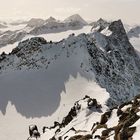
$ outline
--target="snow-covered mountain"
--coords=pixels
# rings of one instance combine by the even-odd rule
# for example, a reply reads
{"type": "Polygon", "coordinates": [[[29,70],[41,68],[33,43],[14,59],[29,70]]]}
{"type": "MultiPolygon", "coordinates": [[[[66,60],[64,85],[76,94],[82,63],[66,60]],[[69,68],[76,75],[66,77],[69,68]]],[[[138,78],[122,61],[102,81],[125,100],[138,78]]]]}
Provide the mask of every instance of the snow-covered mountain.
{"type": "Polygon", "coordinates": [[[69,17],[63,21],[56,20],[55,18],[51,17],[45,21],[47,22],[45,23],[41,26],[35,28],[30,31],[29,34],[38,35],[40,34],[53,33],[61,32],[69,30],[77,30],[82,28],[86,25],[87,25],[86,21],[83,20],[85,19],[82,19],[79,15],[75,14],[77,15],[73,15],[69,17]]]}
{"type": "MultiPolygon", "coordinates": [[[[22,139],[26,139],[28,135],[28,130],[26,126],[30,124],[36,123],[40,128],[44,125],[51,126],[55,120],[61,124],[61,131],[57,130],[58,126],[51,130],[46,129],[46,133],[40,137],[43,139],[48,139],[54,136],[56,131],[56,138],[62,135],[62,139],[68,139],[77,132],[87,135],[89,133],[92,126],[92,122],[100,121],[100,116],[110,108],[130,100],[139,93],[140,83],[140,59],[132,45],[130,43],[121,21],[119,20],[110,23],[100,31],[99,30],[95,30],[88,34],[81,34],[77,36],[73,34],[69,35],[69,37],[57,42],[47,41],[41,37],[34,37],[20,42],[16,48],[9,54],[2,53],[0,57],[0,87],[1,91],[0,98],[0,108],[1,112],[0,117],[1,124],[0,128],[2,132],[1,139],[6,140],[9,138],[16,140],[22,139]],[[7,128],[6,122],[11,125],[7,128]],[[14,117],[8,117],[12,115],[14,111],[14,117]],[[79,101],[74,105],[74,104],[77,99],[79,101]],[[72,131],[69,128],[74,127],[72,131]],[[65,119],[62,118],[66,115],[65,119]],[[11,104],[12,108],[9,107],[11,104]],[[83,98],[86,94],[87,96],[83,98]]],[[[63,23],[54,19],[50,18],[49,22],[45,23],[45,25],[61,24],[63,23]]],[[[15,36],[9,31],[13,40],[15,36]]],[[[23,34],[17,31],[19,33],[18,38],[23,34]]],[[[69,25],[67,22],[63,24],[69,25]]]]}
{"type": "Polygon", "coordinates": [[[37,18],[32,18],[32,19],[28,21],[27,26],[28,27],[35,27],[42,26],[45,22],[45,20],[37,18]]]}
{"type": "Polygon", "coordinates": [[[74,15],[73,15],[65,19],[64,22],[69,23],[78,23],[82,25],[87,25],[88,24],[80,15],[76,14],[74,15]]]}
{"type": "MultiPolygon", "coordinates": [[[[140,64],[140,59],[133,47],[129,42],[128,38],[122,24],[120,20],[119,21],[113,22],[109,25],[108,29],[111,33],[110,37],[99,32],[95,32],[87,35],[83,34],[76,37],[72,35],[68,38],[57,43],[47,42],[41,38],[31,38],[30,40],[26,40],[20,43],[19,43],[18,47],[13,50],[9,55],[4,55],[4,62],[2,55],[1,68],[0,72],[4,73],[10,70],[34,69],[47,68],[49,64],[55,60],[59,56],[61,56],[60,52],[66,52],[65,56],[69,57],[74,54],[72,52],[76,51],[75,53],[81,52],[82,48],[87,51],[87,55],[83,56],[89,57],[86,61],[91,65],[87,66],[87,71],[92,71],[95,75],[95,77],[100,86],[105,88],[111,95],[111,101],[109,101],[110,105],[113,103],[122,103],[124,99],[127,100],[131,98],[136,95],[139,88],[140,64]],[[50,57],[50,53],[51,54],[48,49],[53,53],[50,57]],[[57,51],[52,51],[54,47],[57,51]],[[121,93],[125,93],[124,97],[121,97],[124,95],[121,93]],[[46,65],[44,65],[44,62],[47,62],[46,65]],[[62,47],[56,47],[60,45],[62,47]],[[115,96],[113,95],[115,91],[115,96]]],[[[86,65],[83,61],[81,65],[86,65]]]]}
{"type": "Polygon", "coordinates": [[[47,23],[52,22],[56,22],[57,20],[53,17],[52,16],[50,17],[46,20],[47,23]]]}
{"type": "Polygon", "coordinates": [[[101,18],[98,20],[98,21],[90,23],[90,24],[92,27],[91,31],[96,31],[100,32],[109,26],[110,23],[105,20],[101,18]]]}

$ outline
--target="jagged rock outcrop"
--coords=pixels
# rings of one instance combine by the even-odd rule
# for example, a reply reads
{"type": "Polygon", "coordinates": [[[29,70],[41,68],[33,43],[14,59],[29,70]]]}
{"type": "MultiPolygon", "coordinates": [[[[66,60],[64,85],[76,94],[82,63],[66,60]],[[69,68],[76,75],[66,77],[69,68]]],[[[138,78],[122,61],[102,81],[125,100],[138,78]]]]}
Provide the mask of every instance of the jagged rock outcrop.
{"type": "Polygon", "coordinates": [[[92,27],[91,31],[96,31],[100,32],[110,25],[110,23],[105,20],[101,18],[98,20],[98,21],[90,23],[90,24],[92,27]]]}
{"type": "Polygon", "coordinates": [[[88,49],[91,56],[92,57],[91,62],[93,66],[93,70],[94,70],[96,74],[96,78],[98,82],[102,87],[106,88],[109,93],[110,93],[112,98],[108,101],[108,105],[110,106],[114,104],[115,106],[115,102],[120,103],[121,103],[135,96],[137,93],[135,92],[140,82],[138,77],[140,76],[140,66],[139,62],[140,58],[139,57],[136,53],[133,47],[130,43],[127,36],[122,23],[120,20],[113,22],[109,25],[108,30],[112,32],[110,36],[106,36],[101,33],[97,32],[94,33],[95,41],[94,39],[92,43],[96,45],[91,46],[89,45],[88,49]]]}
{"type": "MultiPolygon", "coordinates": [[[[108,140],[111,136],[114,140],[125,140],[132,139],[137,129],[138,128],[134,125],[140,118],[140,116],[138,115],[137,115],[140,110],[139,111],[140,103],[140,97],[139,95],[135,97],[134,100],[127,102],[121,105],[117,108],[112,109],[111,112],[111,116],[108,118],[112,119],[116,119],[115,118],[111,118],[112,114],[116,112],[117,113],[116,115],[118,118],[118,124],[110,127],[110,126],[107,125],[110,120],[106,121],[106,126],[105,130],[102,131],[102,135],[99,137],[103,140],[104,140],[108,138],[108,140]],[[118,114],[118,111],[119,113],[121,109],[121,113],[118,114]],[[113,138],[112,136],[113,134],[113,138]]],[[[97,126],[99,126],[99,124],[98,123],[95,129],[93,131],[94,132],[93,135],[99,129],[100,129],[102,128],[97,126]],[[97,130],[96,128],[98,128],[97,130]]],[[[103,115],[106,114],[105,112],[103,115]]]]}
{"type": "MultiPolygon", "coordinates": [[[[94,119],[93,123],[90,118],[82,118],[85,119],[90,119],[90,123],[94,124],[93,125],[90,131],[89,130],[88,128],[82,129],[79,130],[75,129],[76,125],[82,123],[79,121],[81,112],[83,115],[82,111],[83,106],[85,106],[83,101],[86,101],[88,104],[88,99],[92,99],[91,98],[86,96],[81,100],[77,101],[80,103],[81,107],[81,108],[77,113],[77,118],[76,116],[74,120],[75,124],[73,127],[71,124],[68,123],[64,128],[59,127],[59,132],[58,130],[50,140],[86,140],[95,139],[108,140],[106,139],[113,140],[130,140],[134,138],[136,131],[138,134],[139,128],[137,127],[139,127],[138,123],[140,119],[140,95],[138,95],[134,97],[134,99],[121,105],[111,109],[105,112],[101,112],[100,115],[100,121],[98,122],[97,123],[94,119]],[[118,111],[119,113],[121,109],[121,113],[118,114],[118,111]],[[70,128],[69,130],[66,128],[70,128]],[[71,128],[69,127],[72,126],[71,128]]],[[[58,125],[56,125],[56,126],[51,129],[53,129],[52,131],[56,130],[58,127],[58,125]]],[[[88,106],[87,107],[83,109],[87,112],[88,106]]],[[[93,115],[95,113],[94,111],[96,110],[92,110],[93,115]]],[[[46,132],[43,134],[48,133],[50,132],[46,132]]]]}
{"type": "Polygon", "coordinates": [[[65,128],[65,127],[69,126],[69,124],[77,118],[80,113],[81,112],[85,109],[87,109],[87,112],[101,112],[102,108],[100,104],[99,103],[96,99],[92,99],[92,98],[86,95],[84,98],[79,100],[75,102],[73,107],[71,108],[69,112],[63,119],[61,123],[55,121],[53,126],[49,127],[45,127],[44,125],[43,130],[44,135],[45,133],[49,133],[49,131],[53,131],[54,133],[54,134],[50,140],[56,139],[56,140],[60,139],[58,140],[66,139],[67,137],[68,139],[69,140],[88,140],[92,138],[92,134],[89,134],[88,135],[88,131],[80,129],[78,130],[73,127],[70,128],[61,135],[58,134],[61,133],[65,128]],[[66,135],[70,133],[69,132],[73,132],[75,135],[70,138],[66,135]],[[89,101],[95,101],[90,108],[89,107],[89,101]],[[80,135],[80,133],[87,133],[87,134],[83,135],[80,135]]]}
{"type": "MultiPolygon", "coordinates": [[[[85,104],[89,110],[93,109],[94,108],[97,112],[101,110],[101,108],[102,108],[100,104],[99,104],[96,99],[92,99],[91,97],[87,96],[84,97],[84,98],[80,100],[75,102],[74,106],[70,109],[69,113],[64,117],[61,123],[57,122],[54,122],[54,126],[49,127],[51,128],[45,127],[48,129],[55,129],[57,127],[59,128],[55,131],[57,132],[59,129],[61,132],[61,129],[68,125],[78,114],[82,109],[82,102],[85,102],[85,104]],[[92,104],[92,107],[91,104],[89,109],[89,100],[91,101],[97,101],[92,104]]],[[[76,131],[75,129],[71,129],[71,130],[76,131]]]]}
{"type": "Polygon", "coordinates": [[[88,140],[92,139],[92,135],[89,134],[84,136],[82,135],[77,135],[70,138],[68,139],[71,140],[88,140]]]}

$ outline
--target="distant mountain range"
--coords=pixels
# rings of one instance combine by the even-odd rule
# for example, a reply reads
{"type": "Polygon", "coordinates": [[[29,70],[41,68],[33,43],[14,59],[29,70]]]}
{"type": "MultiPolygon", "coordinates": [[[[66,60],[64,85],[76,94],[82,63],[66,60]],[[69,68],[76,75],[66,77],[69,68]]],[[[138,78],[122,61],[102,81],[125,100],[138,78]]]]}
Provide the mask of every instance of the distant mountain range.
{"type": "MultiPolygon", "coordinates": [[[[80,15],[76,14],[67,18],[63,21],[58,20],[52,17],[49,18],[45,20],[37,18],[32,18],[31,20],[27,21],[21,21],[13,22],[9,24],[2,22],[0,24],[0,47],[3,47],[9,44],[13,44],[16,42],[22,41],[24,38],[25,37],[29,35],[37,36],[39,35],[53,33],[57,33],[66,31],[71,30],[77,30],[82,28],[87,25],[92,26],[91,32],[94,28],[94,30],[102,30],[106,28],[109,24],[110,23],[101,18],[98,21],[90,23],[86,22],[80,15]]],[[[138,36],[139,34],[139,26],[137,26],[128,31],[128,37],[138,36]]]]}

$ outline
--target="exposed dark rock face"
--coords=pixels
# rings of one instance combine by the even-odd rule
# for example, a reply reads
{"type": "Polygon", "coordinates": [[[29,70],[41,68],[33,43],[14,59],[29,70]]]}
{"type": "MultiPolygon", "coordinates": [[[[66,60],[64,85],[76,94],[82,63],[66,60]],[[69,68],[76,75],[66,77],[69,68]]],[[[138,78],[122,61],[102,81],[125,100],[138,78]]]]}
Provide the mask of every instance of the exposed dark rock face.
{"type": "MultiPolygon", "coordinates": [[[[102,138],[101,139],[101,140],[105,140],[111,136],[112,133],[113,135],[115,140],[127,140],[132,139],[133,136],[136,131],[137,128],[131,125],[134,125],[140,118],[140,116],[136,114],[140,111],[139,109],[140,105],[139,102],[140,104],[139,96],[136,96],[133,100],[127,103],[120,105],[117,110],[121,110],[121,112],[118,117],[119,117],[119,120],[117,125],[113,127],[107,126],[105,130],[102,131],[102,135],[98,137],[102,138]],[[132,107],[136,106],[135,107],[135,108],[132,107]],[[137,104],[136,102],[137,99],[137,104]],[[124,109],[125,107],[125,111],[124,109]]],[[[97,130],[103,128],[98,126],[100,126],[100,125],[98,122],[97,125],[93,131],[93,133],[94,131],[93,136],[94,134],[97,130]]],[[[104,113],[101,117],[102,120],[103,117],[102,116],[105,116],[106,113],[104,113]]],[[[111,115],[114,109],[112,111],[111,109],[111,114],[109,114],[109,116],[111,115]]],[[[104,122],[106,123],[105,124],[107,125],[108,120],[104,122]]]]}
{"type": "MultiPolygon", "coordinates": [[[[68,128],[69,124],[69,123],[66,124],[62,126],[62,124],[57,122],[54,122],[54,127],[46,128],[49,129],[58,130],[58,129],[55,128],[59,128],[58,132],[54,134],[54,136],[49,140],[66,140],[64,139],[73,140],[87,140],[94,139],[109,140],[110,138],[116,140],[129,140],[133,139],[133,137],[136,131],[137,131],[137,127],[134,125],[140,118],[140,116],[136,114],[140,112],[140,95],[136,95],[134,99],[119,106],[111,109],[106,112],[102,113],[101,116],[100,122],[92,122],[90,123],[94,123],[92,128],[91,131],[82,130],[77,130],[73,127],[69,128],[71,129],[66,129],[68,131],[64,131],[66,126],[68,128]],[[117,114],[115,115],[118,119],[118,122],[114,124],[110,124],[113,126],[110,126],[108,122],[111,120],[115,119],[117,119],[112,117],[113,114],[117,114]],[[117,116],[118,109],[119,110],[121,110],[121,113],[117,116]],[[69,135],[69,132],[72,133],[69,135]],[[71,135],[72,134],[73,132],[73,135],[71,135]]],[[[90,97],[86,95],[83,99],[79,100],[76,104],[81,101],[87,101],[88,103],[88,99],[92,99],[90,97]]],[[[87,109],[89,109],[88,106],[87,104],[87,109]]],[[[76,113],[78,114],[80,111],[76,113]]],[[[69,112],[68,116],[70,114],[69,112]]],[[[78,119],[77,117],[76,120],[78,119]]]]}
{"type": "Polygon", "coordinates": [[[110,25],[110,23],[101,18],[98,20],[98,21],[90,23],[90,24],[92,27],[91,31],[92,31],[98,27],[97,31],[100,32],[110,25]]]}
{"type": "Polygon", "coordinates": [[[111,111],[107,111],[109,112],[106,112],[102,115],[101,116],[100,124],[102,125],[106,124],[106,123],[110,117],[112,112],[111,111]]]}
{"type": "Polygon", "coordinates": [[[96,75],[96,79],[101,86],[102,87],[106,88],[109,93],[110,93],[111,97],[107,104],[110,106],[114,106],[118,104],[118,103],[122,103],[131,99],[137,94],[135,90],[133,90],[138,88],[140,84],[140,59],[138,55],[136,53],[133,47],[130,43],[122,23],[121,20],[119,20],[109,24],[108,30],[110,30],[112,35],[106,36],[98,32],[95,32],[95,40],[92,40],[93,42],[90,41],[88,48],[89,53],[92,59],[91,60],[92,65],[96,75]],[[101,36],[104,41],[102,44],[98,44],[98,39],[100,43],[100,38],[101,36]]]}
{"type": "Polygon", "coordinates": [[[31,140],[32,138],[36,138],[36,139],[40,137],[40,134],[36,125],[30,125],[29,128],[29,133],[30,137],[26,140],[31,140]]]}
{"type": "Polygon", "coordinates": [[[77,135],[70,138],[69,140],[88,140],[92,139],[92,135],[89,134],[84,136],[82,135],[77,135]]]}

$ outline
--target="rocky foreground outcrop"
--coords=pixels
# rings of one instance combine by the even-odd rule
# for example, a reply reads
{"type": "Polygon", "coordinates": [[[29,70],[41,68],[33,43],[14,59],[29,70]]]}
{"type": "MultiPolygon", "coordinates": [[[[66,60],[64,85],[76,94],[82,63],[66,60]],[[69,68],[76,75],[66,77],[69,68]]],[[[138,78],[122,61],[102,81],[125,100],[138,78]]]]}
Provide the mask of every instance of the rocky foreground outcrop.
{"type": "MultiPolygon", "coordinates": [[[[140,117],[139,115],[140,111],[140,95],[138,95],[131,101],[125,103],[116,108],[110,110],[110,116],[109,114],[108,116],[106,111],[101,117],[101,120],[98,124],[97,122],[92,132],[93,136],[95,134],[97,130],[102,128],[101,125],[106,125],[105,129],[104,129],[99,137],[101,140],[105,140],[110,138],[111,137],[116,140],[126,140],[133,139],[133,136],[136,131],[137,131],[137,127],[135,125],[136,122],[139,121],[140,117]],[[111,117],[113,113],[116,113],[116,115],[118,118],[118,123],[116,125],[112,126],[110,126],[107,124],[110,119],[116,119],[111,117]],[[100,123],[102,122],[103,119],[104,121],[104,123],[100,123]]],[[[98,136],[96,135],[95,135],[94,138],[98,136]]]]}
{"type": "MultiPolygon", "coordinates": [[[[89,140],[93,139],[104,140],[132,140],[135,136],[135,132],[139,133],[139,129],[138,127],[140,123],[140,95],[137,95],[134,99],[128,102],[121,104],[121,105],[114,108],[103,111],[103,107],[98,103],[96,99],[93,99],[88,96],[86,96],[82,99],[76,102],[75,103],[68,114],[63,120],[62,123],[56,122],[54,122],[54,126],[50,127],[43,127],[43,136],[47,133],[54,133],[54,135],[48,140],[89,140]],[[100,112],[100,116],[99,119],[92,121],[92,118],[89,117],[85,118],[83,116],[83,120],[86,119],[90,119],[89,123],[93,124],[91,128],[89,129],[85,127],[83,130],[81,126],[81,128],[77,129],[76,124],[83,123],[79,121],[80,117],[79,117],[83,110],[87,111],[91,111],[94,115],[95,112],[100,112]],[[75,125],[72,125],[71,122],[76,122],[75,125]],[[66,122],[66,118],[70,118],[67,120],[66,122]]],[[[133,140],[137,140],[136,138],[133,140]]]]}

